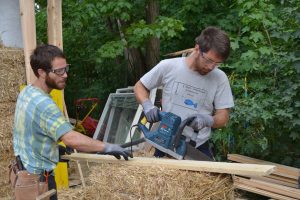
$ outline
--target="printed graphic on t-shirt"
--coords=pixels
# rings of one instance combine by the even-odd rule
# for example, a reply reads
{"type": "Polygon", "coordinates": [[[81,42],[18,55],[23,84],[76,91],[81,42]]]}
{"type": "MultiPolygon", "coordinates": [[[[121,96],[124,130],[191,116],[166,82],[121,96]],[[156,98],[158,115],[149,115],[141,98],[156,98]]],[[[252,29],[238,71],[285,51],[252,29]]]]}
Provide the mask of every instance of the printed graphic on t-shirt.
{"type": "Polygon", "coordinates": [[[198,111],[201,106],[203,106],[205,101],[207,97],[208,92],[206,90],[189,85],[184,83],[178,82],[174,82],[172,90],[172,96],[173,94],[172,103],[176,105],[197,111],[198,111]]]}

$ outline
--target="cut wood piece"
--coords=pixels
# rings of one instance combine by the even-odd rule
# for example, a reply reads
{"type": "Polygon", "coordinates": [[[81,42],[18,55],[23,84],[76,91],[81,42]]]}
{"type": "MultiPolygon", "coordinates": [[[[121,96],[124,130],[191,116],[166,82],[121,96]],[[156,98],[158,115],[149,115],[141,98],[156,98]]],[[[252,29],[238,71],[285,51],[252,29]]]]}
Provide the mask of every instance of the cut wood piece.
{"type": "Polygon", "coordinates": [[[300,199],[300,190],[276,184],[263,181],[259,180],[251,179],[244,178],[235,176],[233,179],[235,183],[236,182],[241,183],[252,187],[270,192],[285,196],[297,199],[300,199]]]}
{"type": "Polygon", "coordinates": [[[49,197],[50,197],[56,193],[56,190],[54,189],[52,189],[42,194],[37,197],[36,196],[36,200],[42,200],[49,199],[49,197]]]}
{"type": "Polygon", "coordinates": [[[195,48],[191,48],[187,49],[175,52],[164,55],[165,56],[178,56],[179,55],[191,53],[194,49],[195,48]]]}
{"type": "Polygon", "coordinates": [[[266,161],[253,158],[241,155],[235,154],[228,154],[227,157],[227,159],[233,161],[243,163],[258,164],[262,164],[275,165],[276,167],[275,173],[274,171],[273,174],[290,178],[295,179],[298,181],[300,176],[300,169],[283,165],[266,161]]]}
{"type": "Polygon", "coordinates": [[[238,189],[244,190],[250,192],[258,194],[269,197],[280,200],[296,200],[296,199],[288,197],[281,195],[266,191],[249,186],[241,183],[235,182],[234,183],[234,187],[238,189]]]}
{"type": "Polygon", "coordinates": [[[70,155],[64,155],[62,159],[74,160],[76,161],[81,160],[94,162],[105,163],[114,163],[127,165],[142,166],[156,166],[184,170],[199,171],[219,173],[235,174],[239,175],[248,176],[263,176],[267,175],[271,173],[275,170],[275,166],[269,165],[245,164],[236,163],[214,162],[204,161],[182,160],[177,160],[157,158],[152,158],[138,157],[132,158],[128,161],[122,160],[117,160],[115,157],[107,155],[86,154],[82,153],[74,153],[70,155]]]}

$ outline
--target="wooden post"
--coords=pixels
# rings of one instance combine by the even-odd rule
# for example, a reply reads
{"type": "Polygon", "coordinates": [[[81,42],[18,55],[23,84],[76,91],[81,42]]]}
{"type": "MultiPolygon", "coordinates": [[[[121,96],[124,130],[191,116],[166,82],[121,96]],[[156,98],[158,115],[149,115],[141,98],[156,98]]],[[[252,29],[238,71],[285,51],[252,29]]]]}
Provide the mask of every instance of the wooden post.
{"type": "MultiPolygon", "coordinates": [[[[48,31],[47,29],[48,35],[48,43],[59,47],[59,48],[63,49],[63,45],[62,26],[62,1],[60,0],[48,0],[47,5],[47,15],[48,31]]],[[[77,160],[77,165],[80,177],[83,187],[86,187],[80,163],[77,160]]],[[[62,92],[63,107],[63,111],[67,119],[69,119],[67,110],[64,99],[64,91],[60,91],[62,92]]],[[[75,152],[77,152],[76,149],[75,152]]]]}
{"type": "Polygon", "coordinates": [[[35,14],[35,9],[34,5],[35,1],[33,0],[19,0],[20,6],[21,23],[22,29],[23,40],[24,50],[26,73],[27,84],[33,83],[36,79],[36,77],[33,72],[31,68],[30,61],[30,56],[33,50],[35,49],[36,45],[36,35],[35,14]]]}
{"type": "Polygon", "coordinates": [[[63,49],[62,30],[62,1],[60,0],[48,0],[47,8],[47,12],[48,32],[48,43],[59,47],[59,48],[63,49]]]}

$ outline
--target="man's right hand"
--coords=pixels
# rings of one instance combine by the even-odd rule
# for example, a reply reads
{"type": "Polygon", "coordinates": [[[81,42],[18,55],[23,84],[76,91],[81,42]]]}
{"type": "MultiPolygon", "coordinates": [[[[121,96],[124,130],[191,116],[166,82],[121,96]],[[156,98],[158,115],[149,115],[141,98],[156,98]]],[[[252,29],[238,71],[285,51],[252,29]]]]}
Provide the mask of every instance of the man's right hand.
{"type": "Polygon", "coordinates": [[[148,99],[146,100],[142,103],[143,110],[148,122],[152,123],[160,121],[159,113],[160,111],[158,107],[154,106],[150,100],[148,99]]]}
{"type": "Polygon", "coordinates": [[[122,155],[125,160],[128,160],[128,157],[133,157],[131,153],[125,149],[120,146],[120,145],[108,143],[105,143],[104,149],[103,153],[99,153],[102,154],[112,155],[114,156],[118,159],[122,159],[121,158],[122,155]]]}

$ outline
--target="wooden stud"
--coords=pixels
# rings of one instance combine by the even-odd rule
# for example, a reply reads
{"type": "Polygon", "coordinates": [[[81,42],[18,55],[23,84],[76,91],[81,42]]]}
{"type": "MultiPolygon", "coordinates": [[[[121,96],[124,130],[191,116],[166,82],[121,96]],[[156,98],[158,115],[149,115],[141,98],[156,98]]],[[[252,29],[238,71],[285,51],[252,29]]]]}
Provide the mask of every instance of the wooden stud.
{"type": "Polygon", "coordinates": [[[59,48],[63,49],[63,45],[62,28],[62,1],[60,0],[48,0],[47,8],[47,12],[48,32],[48,43],[59,47],[59,48]]]}
{"type": "Polygon", "coordinates": [[[32,83],[37,79],[32,70],[30,63],[30,56],[32,52],[36,47],[36,35],[35,14],[35,1],[33,0],[19,0],[20,8],[21,21],[22,31],[24,50],[25,62],[26,72],[26,76],[27,84],[31,84],[32,83]]]}

